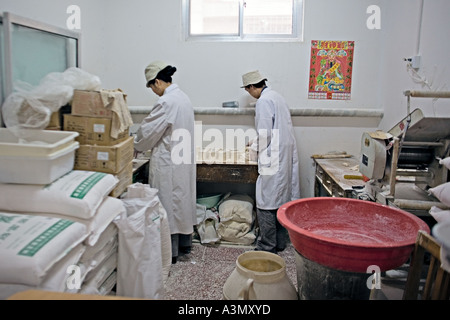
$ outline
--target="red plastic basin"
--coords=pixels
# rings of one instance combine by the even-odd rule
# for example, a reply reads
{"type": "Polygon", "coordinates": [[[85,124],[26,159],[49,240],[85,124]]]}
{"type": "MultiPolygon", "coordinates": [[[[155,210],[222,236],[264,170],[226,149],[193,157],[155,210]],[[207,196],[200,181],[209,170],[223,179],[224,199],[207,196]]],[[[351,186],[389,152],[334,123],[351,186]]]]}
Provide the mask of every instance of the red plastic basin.
{"type": "Polygon", "coordinates": [[[301,199],[289,202],[280,207],[277,213],[278,220],[288,231],[292,243],[295,249],[303,256],[322,265],[335,269],[352,272],[368,272],[368,267],[374,265],[379,267],[381,271],[395,269],[407,261],[414,247],[418,231],[423,230],[429,233],[430,229],[423,220],[408,212],[373,202],[347,198],[317,197],[301,199]]]}

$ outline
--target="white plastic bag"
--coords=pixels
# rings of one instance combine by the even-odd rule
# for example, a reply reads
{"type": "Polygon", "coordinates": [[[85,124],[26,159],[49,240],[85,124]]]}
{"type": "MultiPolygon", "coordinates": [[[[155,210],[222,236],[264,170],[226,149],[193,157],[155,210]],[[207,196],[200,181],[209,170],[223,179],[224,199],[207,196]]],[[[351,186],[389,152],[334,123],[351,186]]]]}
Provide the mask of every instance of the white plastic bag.
{"type": "Polygon", "coordinates": [[[117,295],[131,297],[157,299],[164,299],[164,286],[162,268],[161,237],[160,229],[162,212],[163,208],[157,195],[157,190],[153,188],[151,196],[143,197],[132,197],[132,192],[127,194],[127,198],[122,199],[127,212],[121,218],[114,221],[118,228],[119,234],[118,260],[117,271],[117,295]]]}
{"type": "Polygon", "coordinates": [[[41,80],[38,86],[34,86],[22,81],[16,81],[14,84],[14,92],[9,95],[2,106],[2,114],[6,127],[13,131],[15,135],[19,137],[22,129],[44,129],[48,126],[52,113],[57,111],[63,106],[68,104],[71,100],[75,89],[82,90],[101,90],[101,80],[96,76],[92,75],[81,69],[73,67],[61,73],[56,72],[50,73],[41,80]]]}

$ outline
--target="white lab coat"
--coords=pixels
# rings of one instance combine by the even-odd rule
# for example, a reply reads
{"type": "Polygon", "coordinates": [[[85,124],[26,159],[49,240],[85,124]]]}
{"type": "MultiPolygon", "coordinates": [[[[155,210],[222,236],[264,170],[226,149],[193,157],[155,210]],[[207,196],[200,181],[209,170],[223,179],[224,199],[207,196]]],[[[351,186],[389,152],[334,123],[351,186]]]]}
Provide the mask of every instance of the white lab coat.
{"type": "Polygon", "coordinates": [[[295,137],[289,108],[285,100],[281,95],[267,87],[262,92],[260,98],[257,100],[255,110],[255,125],[257,132],[257,138],[250,147],[258,151],[258,167],[259,175],[256,184],[256,206],[261,209],[268,210],[273,210],[277,209],[284,203],[300,198],[299,171],[298,156],[295,137]]]}
{"type": "Polygon", "coordinates": [[[171,234],[193,234],[193,227],[196,223],[196,168],[194,148],[194,111],[189,97],[175,84],[171,84],[160,98],[148,116],[143,120],[135,138],[135,150],[140,151],[152,150],[149,167],[149,183],[151,187],[159,190],[159,198],[167,212],[171,234]],[[177,133],[181,133],[181,139],[177,133]]]}

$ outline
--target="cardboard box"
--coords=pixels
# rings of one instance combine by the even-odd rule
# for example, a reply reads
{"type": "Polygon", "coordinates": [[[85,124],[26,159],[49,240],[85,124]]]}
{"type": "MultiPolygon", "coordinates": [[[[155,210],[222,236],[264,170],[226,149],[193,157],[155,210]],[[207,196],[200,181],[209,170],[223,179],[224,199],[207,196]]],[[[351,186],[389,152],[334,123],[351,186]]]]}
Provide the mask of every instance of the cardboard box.
{"type": "Polygon", "coordinates": [[[115,145],[129,138],[129,130],[126,130],[119,135],[117,139],[111,138],[111,133],[112,119],[80,116],[65,114],[64,117],[64,131],[75,131],[79,133],[77,140],[81,145],[90,144],[90,145],[109,146],[115,145]]]}
{"type": "Polygon", "coordinates": [[[80,145],[78,150],[76,151],[74,169],[79,170],[87,170],[94,171],[117,174],[132,162],[134,154],[134,138],[129,136],[127,140],[112,146],[84,145],[80,145]]]}
{"type": "Polygon", "coordinates": [[[87,116],[89,117],[112,118],[112,110],[105,108],[101,98],[100,92],[98,91],[74,90],[72,102],[72,115],[87,116]]]}
{"type": "Polygon", "coordinates": [[[123,193],[126,191],[127,187],[133,183],[133,164],[131,161],[128,165],[117,174],[115,176],[118,178],[119,182],[115,189],[113,189],[109,195],[109,196],[114,197],[119,197],[123,193]]]}
{"type": "Polygon", "coordinates": [[[50,120],[46,128],[44,129],[49,130],[61,130],[61,126],[60,115],[59,111],[56,111],[51,114],[50,120]]]}

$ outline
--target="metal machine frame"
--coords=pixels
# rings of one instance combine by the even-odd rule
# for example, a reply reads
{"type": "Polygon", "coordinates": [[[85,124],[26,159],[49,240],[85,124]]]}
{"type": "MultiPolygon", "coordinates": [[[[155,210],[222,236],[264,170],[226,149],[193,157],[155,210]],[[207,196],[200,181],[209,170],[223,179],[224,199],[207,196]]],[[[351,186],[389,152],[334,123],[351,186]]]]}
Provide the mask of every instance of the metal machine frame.
{"type": "Polygon", "coordinates": [[[450,118],[425,117],[419,108],[410,113],[410,97],[445,98],[450,98],[450,92],[437,92],[405,91],[404,93],[408,100],[408,115],[387,133],[377,132],[363,135],[362,147],[377,143],[377,148],[386,153],[380,156],[380,151],[371,154],[375,159],[367,160],[368,155],[363,152],[360,167],[361,174],[365,174],[369,166],[374,164],[369,162],[377,161],[376,168],[370,171],[373,175],[363,191],[374,201],[406,210],[418,215],[427,216],[430,209],[434,206],[444,209],[449,209],[428,193],[428,189],[449,181],[449,170],[440,164],[438,159],[450,157],[450,118]],[[380,175],[380,165],[382,171],[380,175]]]}

